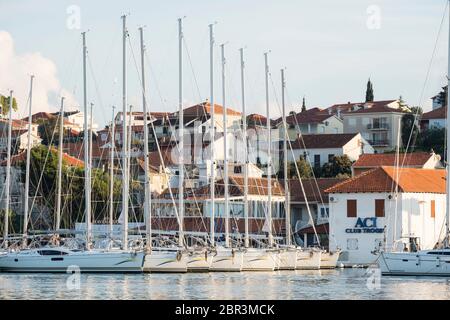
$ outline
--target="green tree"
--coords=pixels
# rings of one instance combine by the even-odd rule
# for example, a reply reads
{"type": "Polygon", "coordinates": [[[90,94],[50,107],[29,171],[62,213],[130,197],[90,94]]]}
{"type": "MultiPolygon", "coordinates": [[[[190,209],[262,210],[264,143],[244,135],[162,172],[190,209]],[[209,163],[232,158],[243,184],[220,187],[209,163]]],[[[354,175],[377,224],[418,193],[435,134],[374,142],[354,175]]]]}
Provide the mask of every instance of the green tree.
{"type": "Polygon", "coordinates": [[[369,77],[368,83],[367,81],[366,96],[365,101],[368,102],[372,102],[374,101],[374,97],[373,86],[371,81],[369,77]]]}
{"type": "Polygon", "coordinates": [[[334,156],[332,160],[331,161],[324,164],[322,168],[321,175],[323,177],[350,177],[351,175],[351,170],[352,162],[348,157],[347,155],[344,155],[340,156],[334,156]]]}
{"type": "MultiPolygon", "coordinates": [[[[3,115],[7,115],[9,112],[10,101],[9,96],[4,96],[0,94],[0,103],[1,111],[3,115]]],[[[17,111],[18,109],[18,105],[15,97],[13,97],[13,101],[12,105],[13,107],[13,111],[17,111]]]]}
{"type": "MultiPolygon", "coordinates": [[[[43,199],[44,205],[50,209],[50,221],[46,221],[45,225],[34,225],[35,229],[52,228],[55,220],[54,213],[56,205],[57,176],[58,164],[58,155],[56,150],[52,150],[48,153],[48,147],[43,145],[35,146],[31,151],[30,178],[31,194],[43,199]]],[[[84,200],[84,168],[69,166],[63,159],[62,176],[63,195],[62,200],[63,206],[61,216],[62,228],[74,228],[75,222],[83,222],[85,209],[84,200]]],[[[109,176],[105,171],[98,169],[92,169],[92,220],[103,220],[108,213],[107,206],[109,199],[109,176]]],[[[117,208],[121,193],[121,183],[120,179],[115,179],[113,196],[115,205],[114,212],[117,212],[117,208]]],[[[21,164],[23,174],[21,179],[25,180],[25,162],[21,164]]]]}
{"type": "Polygon", "coordinates": [[[420,149],[428,152],[432,150],[437,154],[441,155],[442,159],[446,160],[445,157],[445,135],[446,133],[445,128],[431,128],[421,133],[420,145],[420,149]]]}
{"type": "MultiPolygon", "coordinates": [[[[313,173],[310,164],[302,157],[300,157],[300,159],[296,161],[300,176],[300,178],[308,178],[312,177],[313,173]]],[[[297,179],[299,178],[297,172],[296,167],[294,162],[289,162],[288,165],[288,174],[289,178],[293,179],[297,179]]]]}
{"type": "Polygon", "coordinates": [[[416,119],[420,119],[423,112],[421,107],[411,107],[411,112],[406,113],[402,116],[401,123],[401,137],[403,146],[407,146],[410,137],[411,137],[410,146],[414,147],[418,142],[420,128],[416,119]],[[411,134],[412,131],[412,136],[411,134]]]}

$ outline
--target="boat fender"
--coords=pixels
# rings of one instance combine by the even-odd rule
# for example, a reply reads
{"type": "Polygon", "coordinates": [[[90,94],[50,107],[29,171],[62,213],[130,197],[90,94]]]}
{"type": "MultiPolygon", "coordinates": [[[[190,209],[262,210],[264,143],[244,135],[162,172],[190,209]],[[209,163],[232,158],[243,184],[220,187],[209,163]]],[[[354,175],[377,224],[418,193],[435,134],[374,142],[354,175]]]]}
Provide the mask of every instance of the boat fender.
{"type": "Polygon", "coordinates": [[[204,253],[205,261],[207,261],[208,257],[208,252],[209,251],[205,250],[205,255],[204,253]]]}
{"type": "Polygon", "coordinates": [[[314,254],[313,251],[310,251],[310,257],[313,257],[314,254]]]}
{"type": "Polygon", "coordinates": [[[177,253],[176,257],[177,261],[180,261],[182,257],[182,255],[181,251],[177,251],[177,253]]]}
{"type": "Polygon", "coordinates": [[[235,251],[233,248],[231,252],[232,254],[233,259],[235,256],[235,251]]]}

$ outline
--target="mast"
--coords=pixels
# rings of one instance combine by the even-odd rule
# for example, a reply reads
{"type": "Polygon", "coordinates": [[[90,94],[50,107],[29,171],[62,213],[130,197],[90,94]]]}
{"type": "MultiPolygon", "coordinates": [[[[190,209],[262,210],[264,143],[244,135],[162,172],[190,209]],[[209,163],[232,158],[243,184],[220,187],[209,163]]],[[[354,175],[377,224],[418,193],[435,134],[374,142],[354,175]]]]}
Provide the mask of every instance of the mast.
{"type": "Polygon", "coordinates": [[[89,119],[90,117],[89,124],[89,158],[91,171],[90,169],[90,175],[89,179],[92,180],[92,151],[93,145],[92,147],[93,137],[93,105],[95,104],[91,103],[90,104],[90,114],[89,119]]]}
{"type": "Polygon", "coordinates": [[[224,199],[225,221],[225,247],[230,247],[229,222],[229,201],[228,178],[229,180],[228,171],[228,160],[227,137],[228,132],[227,125],[226,97],[225,88],[225,63],[226,65],[224,45],[225,44],[221,44],[221,49],[222,71],[222,95],[223,103],[222,101],[223,113],[223,121],[224,143],[224,159],[223,164],[224,168],[223,170],[224,192],[224,199]]]}
{"type": "Polygon", "coordinates": [[[7,166],[6,170],[5,189],[6,196],[5,203],[4,228],[3,233],[4,247],[7,248],[8,244],[7,236],[8,238],[9,220],[10,196],[10,182],[11,160],[11,148],[12,126],[12,119],[13,97],[13,92],[11,89],[9,99],[9,106],[8,127],[8,131],[7,154],[7,166]]]}
{"type": "Polygon", "coordinates": [[[29,101],[28,118],[27,149],[26,168],[25,187],[24,210],[23,233],[23,238],[24,240],[23,243],[25,247],[27,243],[26,237],[27,237],[29,210],[29,201],[30,177],[31,143],[31,138],[32,116],[32,97],[33,83],[34,75],[30,75],[30,92],[29,101]]]}
{"type": "Polygon", "coordinates": [[[210,38],[210,105],[211,123],[210,127],[211,163],[211,180],[210,187],[211,201],[210,228],[211,246],[215,247],[215,171],[216,167],[215,162],[215,154],[213,145],[215,137],[215,123],[214,90],[214,50],[214,35],[213,30],[214,24],[209,24],[210,38]]]}
{"type": "Polygon", "coordinates": [[[123,79],[122,98],[123,106],[122,127],[123,131],[122,160],[122,172],[123,176],[122,189],[122,203],[123,225],[123,231],[122,246],[125,251],[128,247],[128,193],[129,187],[128,172],[127,135],[127,97],[126,74],[126,41],[127,37],[126,20],[126,15],[122,15],[123,29],[123,79]]]}
{"type": "Polygon", "coordinates": [[[64,108],[64,97],[61,97],[60,117],[59,126],[59,135],[58,158],[58,175],[57,196],[56,219],[55,230],[59,230],[61,223],[61,203],[62,181],[62,169],[63,147],[63,135],[64,129],[63,131],[64,108]]]}
{"type": "Polygon", "coordinates": [[[450,0],[448,1],[449,13],[449,27],[448,50],[448,58],[447,87],[447,101],[446,124],[446,139],[447,143],[446,160],[447,166],[446,179],[447,183],[446,184],[446,230],[447,246],[449,246],[450,241],[449,236],[450,238],[450,178],[450,166],[449,168],[450,154],[449,142],[450,136],[450,130],[449,126],[450,122],[450,114],[448,110],[450,109],[449,105],[450,97],[449,99],[450,89],[450,0]]]}
{"type": "Polygon", "coordinates": [[[109,214],[109,229],[110,237],[112,240],[113,234],[113,225],[114,197],[114,159],[115,137],[115,123],[114,119],[115,113],[115,108],[113,105],[112,110],[112,114],[111,133],[111,137],[110,160],[110,166],[109,170],[110,178],[110,186],[109,194],[110,192],[109,214]]]}
{"type": "Polygon", "coordinates": [[[143,34],[143,27],[139,28],[140,34],[141,58],[141,78],[142,92],[144,120],[144,170],[145,174],[144,183],[144,218],[146,223],[146,227],[147,249],[151,249],[152,239],[151,237],[152,233],[151,210],[150,212],[151,198],[150,189],[149,174],[148,169],[149,165],[148,152],[149,154],[148,145],[148,124],[147,122],[148,116],[146,98],[145,71],[144,57],[145,51],[144,41],[143,34]]]}
{"type": "Polygon", "coordinates": [[[184,226],[184,125],[183,102],[183,68],[182,49],[183,35],[182,22],[182,18],[178,18],[179,59],[179,115],[178,119],[179,125],[179,139],[178,143],[179,151],[179,186],[178,190],[179,192],[178,196],[179,204],[179,245],[182,246],[184,245],[184,236],[183,232],[184,226]]]}
{"type": "Polygon", "coordinates": [[[283,135],[283,153],[284,175],[285,202],[285,217],[286,239],[286,245],[291,245],[291,231],[290,208],[290,194],[288,180],[287,152],[287,133],[288,135],[286,118],[285,101],[285,85],[286,87],[284,69],[281,69],[282,104],[282,105],[283,135]]]}
{"type": "Polygon", "coordinates": [[[83,95],[84,117],[84,152],[85,174],[85,206],[86,240],[86,247],[89,251],[91,242],[91,191],[90,170],[89,153],[89,149],[88,122],[88,109],[87,104],[86,63],[87,48],[86,45],[86,32],[82,32],[83,44],[83,95]]]}
{"type": "Polygon", "coordinates": [[[267,192],[268,196],[267,205],[267,221],[269,230],[268,241],[269,247],[273,247],[272,222],[272,213],[271,180],[271,167],[272,163],[271,154],[271,129],[270,118],[269,95],[269,90],[268,86],[269,78],[268,53],[269,52],[264,52],[265,64],[265,85],[266,109],[266,113],[267,121],[266,119],[267,135],[268,143],[267,166],[267,192]]]}
{"type": "Polygon", "coordinates": [[[245,95],[244,74],[244,70],[245,66],[244,61],[244,49],[240,47],[241,74],[241,84],[242,106],[242,116],[243,130],[244,152],[245,161],[244,170],[244,200],[245,234],[244,246],[247,248],[249,247],[249,225],[248,202],[248,166],[249,162],[248,160],[247,129],[246,111],[245,100],[245,95]]]}

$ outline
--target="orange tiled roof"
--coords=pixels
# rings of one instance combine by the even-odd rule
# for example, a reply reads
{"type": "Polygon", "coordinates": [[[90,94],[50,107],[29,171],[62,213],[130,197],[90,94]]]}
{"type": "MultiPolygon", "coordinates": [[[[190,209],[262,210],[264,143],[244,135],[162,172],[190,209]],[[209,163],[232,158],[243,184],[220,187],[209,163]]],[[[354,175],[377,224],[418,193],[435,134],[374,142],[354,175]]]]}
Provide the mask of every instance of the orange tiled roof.
{"type": "MultiPolygon", "coordinates": [[[[378,167],[383,166],[396,166],[396,154],[394,153],[389,154],[383,153],[378,153],[376,154],[362,154],[359,158],[353,165],[353,167],[358,168],[378,167]]],[[[412,167],[421,167],[434,155],[426,152],[416,152],[414,153],[400,153],[399,164],[403,164],[403,166],[412,167]]]]}
{"type": "MultiPolygon", "coordinates": [[[[211,114],[212,109],[210,103],[208,102],[203,102],[205,103],[198,104],[184,109],[184,115],[190,115],[201,116],[207,114],[211,114]]],[[[214,104],[214,108],[215,114],[223,114],[224,110],[223,106],[216,104],[214,104]]],[[[239,112],[230,108],[226,108],[227,114],[228,115],[240,116],[242,112],[239,112]]]]}
{"type": "Polygon", "coordinates": [[[357,176],[335,185],[325,190],[328,193],[371,193],[378,192],[385,193],[394,191],[397,185],[399,192],[418,193],[439,193],[444,194],[446,191],[446,170],[430,169],[406,168],[399,168],[397,174],[397,167],[391,167],[383,166],[363,173],[357,176]]]}
{"type": "Polygon", "coordinates": [[[309,149],[332,148],[338,148],[342,147],[355,137],[359,133],[351,133],[349,134],[303,134],[298,138],[291,144],[293,149],[309,149]]]}
{"type": "Polygon", "coordinates": [[[444,106],[425,113],[422,114],[421,120],[440,119],[445,119],[446,117],[446,112],[447,108],[448,107],[444,106]]]}

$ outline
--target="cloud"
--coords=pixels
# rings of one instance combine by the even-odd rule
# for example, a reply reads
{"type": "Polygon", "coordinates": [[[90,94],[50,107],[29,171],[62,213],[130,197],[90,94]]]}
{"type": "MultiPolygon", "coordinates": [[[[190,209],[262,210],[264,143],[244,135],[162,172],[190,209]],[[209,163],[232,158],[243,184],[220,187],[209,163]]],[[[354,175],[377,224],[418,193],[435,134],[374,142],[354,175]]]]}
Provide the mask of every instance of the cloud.
{"type": "Polygon", "coordinates": [[[28,111],[27,103],[31,74],[35,75],[33,87],[33,101],[32,112],[47,111],[54,111],[59,108],[59,104],[58,100],[61,95],[65,96],[65,105],[70,106],[77,105],[76,99],[69,91],[61,87],[57,74],[57,67],[53,61],[43,56],[40,52],[35,52],[19,54],[15,52],[13,39],[10,33],[0,30],[0,94],[9,95],[9,90],[13,90],[19,106],[18,115],[13,118],[26,116],[28,111]]]}

